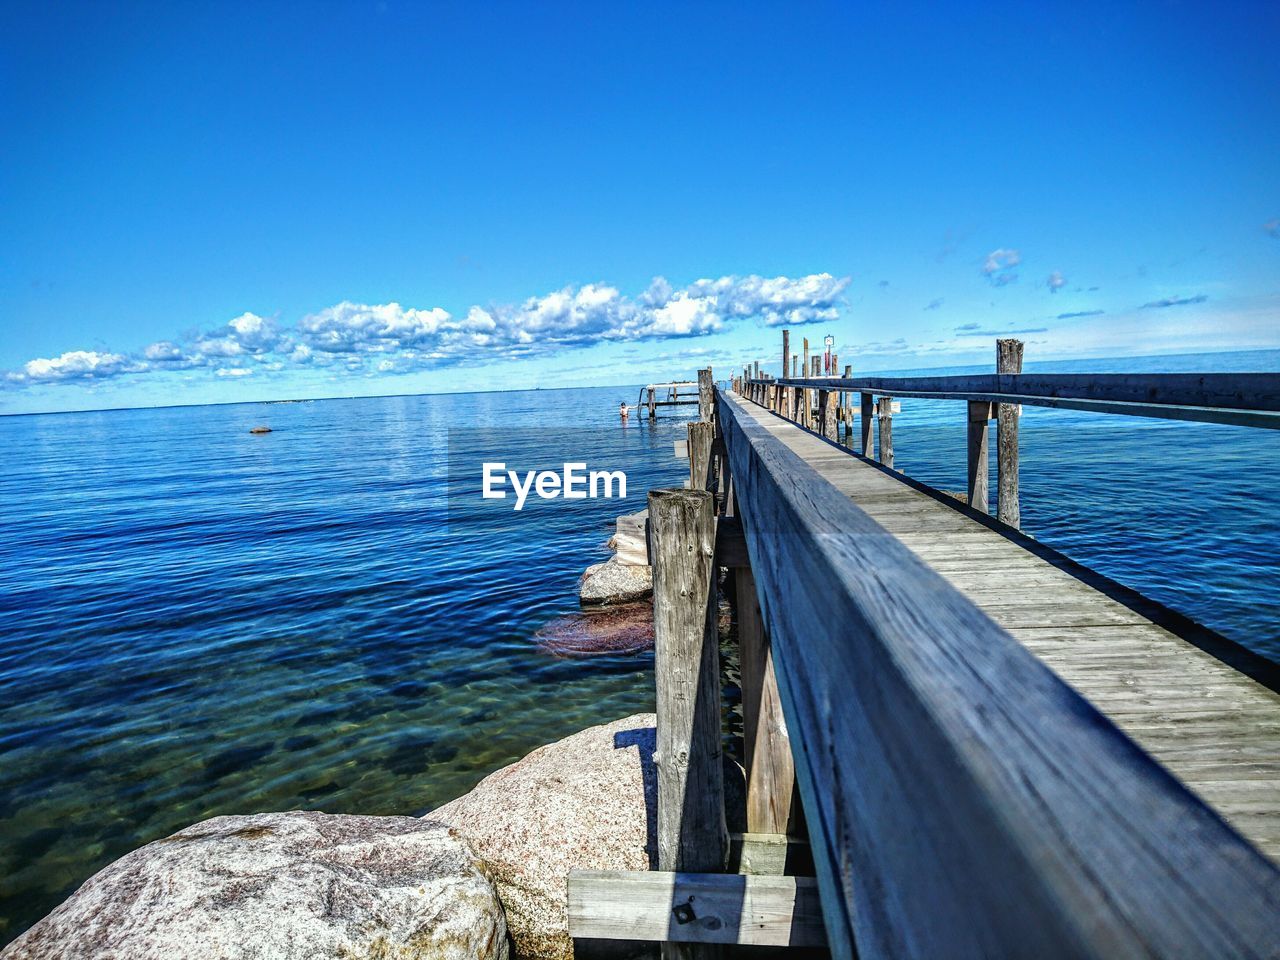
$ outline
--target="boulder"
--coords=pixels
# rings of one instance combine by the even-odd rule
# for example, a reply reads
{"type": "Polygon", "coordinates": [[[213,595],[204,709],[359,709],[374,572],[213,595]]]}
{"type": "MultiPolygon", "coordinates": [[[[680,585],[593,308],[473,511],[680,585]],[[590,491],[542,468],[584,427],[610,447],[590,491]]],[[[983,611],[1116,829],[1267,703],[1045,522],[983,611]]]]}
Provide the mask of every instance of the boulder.
{"type": "MultiPolygon", "coordinates": [[[[538,750],[485,778],[474,790],[428,814],[429,819],[448,823],[462,834],[490,869],[504,909],[516,957],[525,960],[572,960],[574,952],[567,921],[567,879],[570,869],[646,870],[656,868],[656,770],[652,759],[656,742],[655,715],[641,714],[585,730],[538,750]]],[[[726,803],[730,830],[741,830],[746,813],[741,768],[726,758],[726,803]]]]}
{"type": "Polygon", "coordinates": [[[615,556],[609,560],[588,567],[581,578],[579,590],[581,603],[585,605],[617,604],[633,602],[650,596],[652,592],[652,572],[650,566],[624,564],[615,556]]]}
{"type": "Polygon", "coordinates": [[[130,853],[93,876],[63,904],[0,953],[4,960],[313,960],[320,957],[348,960],[463,960],[470,957],[506,959],[509,949],[504,918],[489,876],[464,841],[443,824],[404,817],[333,816],[313,811],[212,818],[130,853]]]}
{"type": "Polygon", "coordinates": [[[567,923],[567,877],[570,869],[646,870],[656,865],[656,775],[652,757],[655,743],[654,714],[642,714],[587,729],[558,742],[538,748],[523,759],[486,777],[474,790],[428,814],[428,818],[450,824],[464,836],[489,867],[505,912],[517,958],[571,960],[574,954],[567,923]]]}

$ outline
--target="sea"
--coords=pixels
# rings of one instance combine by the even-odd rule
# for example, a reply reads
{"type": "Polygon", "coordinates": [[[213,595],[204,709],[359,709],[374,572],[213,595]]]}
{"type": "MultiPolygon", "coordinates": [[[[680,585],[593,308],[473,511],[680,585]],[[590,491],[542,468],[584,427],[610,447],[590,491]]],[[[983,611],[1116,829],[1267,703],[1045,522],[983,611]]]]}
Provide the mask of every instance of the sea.
{"type": "MultiPolygon", "coordinates": [[[[293,809],[385,815],[422,815],[543,743],[653,706],[652,651],[645,646],[566,652],[547,638],[578,611],[577,584],[584,567],[605,558],[615,516],[643,508],[649,488],[680,485],[688,466],[673,455],[690,408],[619,420],[619,401],[637,402],[638,385],[615,387],[194,406],[0,417],[0,758],[0,944],[10,941],[104,865],[141,845],[213,815],[293,809]],[[627,474],[626,496],[571,501],[481,497],[478,471],[488,462],[521,473],[563,461],[627,474]]],[[[1280,658],[1280,431],[1025,407],[1020,431],[1023,529],[1070,556],[1185,613],[1274,661],[1280,658]]],[[[895,466],[941,489],[963,490],[966,456],[964,403],[904,399],[894,427],[895,466]]],[[[1277,371],[1280,351],[1026,364],[1029,372],[1277,371]]],[[[989,366],[927,370],[931,374],[990,372],[989,366]]]]}

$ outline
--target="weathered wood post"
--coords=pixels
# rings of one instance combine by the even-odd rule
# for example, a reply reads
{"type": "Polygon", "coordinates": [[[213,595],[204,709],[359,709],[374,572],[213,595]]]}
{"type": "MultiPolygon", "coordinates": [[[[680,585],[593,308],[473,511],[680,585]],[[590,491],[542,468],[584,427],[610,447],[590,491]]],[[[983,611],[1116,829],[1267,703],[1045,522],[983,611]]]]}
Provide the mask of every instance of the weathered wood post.
{"type": "MultiPolygon", "coordinates": [[[[714,569],[715,524],[713,494],[703,490],[656,490],[649,493],[648,502],[653,555],[656,707],[657,711],[657,834],[660,871],[721,872],[727,865],[728,839],[724,815],[719,674],[714,569]]],[[[664,949],[664,956],[689,956],[683,952],[664,949]]]]}
{"type": "Polygon", "coordinates": [[[892,469],[894,461],[893,454],[892,429],[892,409],[893,401],[891,397],[881,397],[878,401],[878,461],[887,468],[892,469]]]}
{"type": "Polygon", "coordinates": [[[789,330],[784,328],[782,332],[782,352],[780,372],[780,378],[786,379],[788,372],[788,360],[790,356],[790,349],[789,330]]]}
{"type": "MultiPolygon", "coordinates": [[[[802,388],[798,395],[800,402],[800,410],[796,421],[807,429],[811,424],[811,398],[807,388],[802,388]]],[[[810,363],[809,344],[806,336],[802,343],[802,355],[801,378],[808,378],[810,363]]]]}
{"type": "Polygon", "coordinates": [[[821,395],[822,425],[821,429],[822,435],[832,440],[838,440],[837,414],[838,400],[838,395],[837,391],[824,390],[821,395]]]}
{"type": "Polygon", "coordinates": [[[968,412],[967,505],[984,513],[989,513],[988,485],[989,481],[989,423],[992,413],[992,404],[984,401],[970,401],[967,405],[968,412]]]}
{"type": "Polygon", "coordinates": [[[699,391],[698,398],[699,419],[705,421],[711,421],[714,408],[714,390],[711,367],[698,370],[698,387],[699,391]]]}
{"type": "Polygon", "coordinates": [[[704,490],[708,488],[713,431],[713,424],[709,421],[696,421],[687,423],[687,450],[690,467],[690,490],[704,490]]]}
{"type": "Polygon", "coordinates": [[[792,354],[791,373],[792,378],[798,377],[799,359],[799,354],[792,354]]]}
{"type": "MultiPolygon", "coordinates": [[[[1020,529],[1019,462],[1018,450],[1019,405],[1000,402],[997,406],[998,488],[997,514],[999,521],[1020,529]]],[[[1021,374],[1024,343],[1016,339],[997,339],[997,375],[1021,374]]],[[[1003,377],[998,377],[1003,388],[1003,377]]]]}
{"type": "Polygon", "coordinates": [[[648,389],[648,419],[652,421],[656,419],[656,400],[655,391],[651,385],[648,389]]]}
{"type": "Polygon", "coordinates": [[[861,442],[861,452],[864,457],[870,458],[873,454],[872,448],[873,432],[873,394],[863,392],[860,396],[861,442]]]}
{"type": "Polygon", "coordinates": [[[744,750],[747,772],[747,829],[749,833],[786,834],[792,817],[795,770],[774,667],[770,642],[763,623],[754,579],[749,567],[735,567],[737,621],[744,725],[744,750]]]}

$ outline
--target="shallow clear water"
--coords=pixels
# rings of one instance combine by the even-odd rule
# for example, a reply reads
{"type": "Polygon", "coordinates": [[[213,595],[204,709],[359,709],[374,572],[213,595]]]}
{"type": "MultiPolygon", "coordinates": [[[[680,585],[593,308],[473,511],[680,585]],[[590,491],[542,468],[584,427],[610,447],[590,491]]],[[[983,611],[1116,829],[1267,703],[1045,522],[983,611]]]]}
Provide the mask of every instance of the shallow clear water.
{"type": "MultiPolygon", "coordinates": [[[[0,942],[8,941],[102,865],[141,844],[216,814],[297,808],[380,814],[417,814],[465,791],[490,770],[585,725],[652,708],[652,654],[647,652],[558,659],[538,643],[538,629],[577,608],[576,583],[584,565],[602,559],[614,516],[641,508],[648,488],[678,483],[688,470],[670,445],[685,432],[676,418],[618,424],[616,404],[637,394],[633,388],[407,397],[0,418],[0,800],[0,942]],[[628,499],[533,503],[522,513],[450,492],[449,475],[492,455],[527,467],[575,457],[628,472],[628,499]],[[276,432],[252,437],[247,430],[262,422],[276,432]]],[[[1036,537],[1279,660],[1280,432],[1081,414],[1027,408],[1022,429],[1024,526],[1036,537]]],[[[961,404],[905,400],[894,430],[896,466],[944,489],[964,487],[965,431],[961,404]]],[[[1182,369],[1278,369],[1280,353],[1248,361],[1199,358],[1182,369]]]]}

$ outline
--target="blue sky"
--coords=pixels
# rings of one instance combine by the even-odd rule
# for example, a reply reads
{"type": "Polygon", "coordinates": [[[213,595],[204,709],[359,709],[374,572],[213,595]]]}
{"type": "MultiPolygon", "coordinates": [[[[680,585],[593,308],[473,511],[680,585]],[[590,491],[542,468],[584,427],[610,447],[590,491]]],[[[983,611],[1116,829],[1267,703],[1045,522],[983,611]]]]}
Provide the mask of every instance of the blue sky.
{"type": "Polygon", "coordinates": [[[754,358],[774,363],[781,323],[813,341],[833,333],[843,362],[868,370],[990,361],[995,335],[1021,330],[1029,360],[1280,346],[1280,6],[1269,4],[854,5],[850,4],[248,4],[7,3],[0,16],[0,412],[276,398],[632,382],[685,374],[708,362],[725,374],[754,358]]]}

